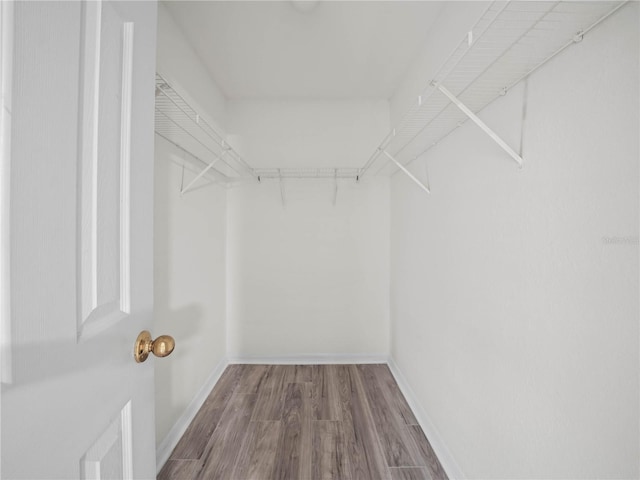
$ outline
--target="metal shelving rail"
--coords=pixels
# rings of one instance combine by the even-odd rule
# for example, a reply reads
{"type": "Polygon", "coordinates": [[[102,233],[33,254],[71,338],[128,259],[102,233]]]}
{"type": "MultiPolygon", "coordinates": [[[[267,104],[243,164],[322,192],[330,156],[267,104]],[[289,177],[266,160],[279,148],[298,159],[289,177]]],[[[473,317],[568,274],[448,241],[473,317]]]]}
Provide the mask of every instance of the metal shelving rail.
{"type": "Polygon", "coordinates": [[[263,168],[259,169],[253,169],[260,180],[265,179],[297,178],[299,179],[304,178],[311,179],[316,178],[333,179],[337,178],[342,179],[347,178],[356,180],[359,173],[359,168],[263,168]]]}
{"type": "Polygon", "coordinates": [[[522,168],[523,159],[476,115],[485,107],[569,46],[582,40],[585,34],[629,2],[591,1],[493,1],[445,61],[410,109],[384,139],[359,172],[359,178],[369,174],[394,174],[401,170],[428,193],[430,188],[413,175],[407,167],[470,118],[505,150],[510,157],[522,168]]]}
{"type": "Polygon", "coordinates": [[[313,179],[358,179],[360,168],[269,168],[253,169],[225,139],[225,135],[214,128],[176,91],[162,75],[156,73],[155,133],[173,144],[192,162],[199,172],[188,184],[181,189],[182,194],[187,192],[205,175],[213,177],[213,180],[228,186],[249,179],[262,180],[294,178],[313,179]]]}
{"type": "Polygon", "coordinates": [[[280,184],[281,199],[284,207],[285,203],[285,190],[284,179],[333,179],[334,183],[334,187],[333,204],[335,205],[337,201],[338,189],[338,179],[350,179],[358,181],[359,177],[359,168],[346,168],[273,168],[253,169],[258,177],[258,181],[267,180],[278,180],[280,184]]]}
{"type": "Polygon", "coordinates": [[[155,130],[156,134],[173,144],[187,156],[200,172],[185,186],[180,190],[183,194],[190,190],[204,175],[211,175],[215,181],[228,185],[243,179],[257,177],[253,170],[244,160],[232,146],[227,143],[223,134],[210,125],[160,74],[156,74],[155,130]]]}
{"type": "Polygon", "coordinates": [[[337,179],[351,179],[358,181],[366,175],[392,175],[401,170],[429,194],[430,187],[415,176],[407,167],[456,129],[470,119],[502,147],[521,168],[524,159],[476,115],[484,108],[569,46],[581,41],[584,35],[630,1],[514,1],[496,0],[487,7],[479,19],[449,55],[409,110],[383,140],[362,168],[270,168],[254,169],[226,142],[225,136],[214,128],[160,75],[156,73],[156,101],[155,130],[157,134],[172,143],[193,161],[200,172],[181,190],[185,194],[206,174],[222,184],[231,185],[247,179],[258,181],[265,179],[279,180],[283,190],[283,180],[289,178],[315,178],[334,179],[337,188],[337,179]]]}

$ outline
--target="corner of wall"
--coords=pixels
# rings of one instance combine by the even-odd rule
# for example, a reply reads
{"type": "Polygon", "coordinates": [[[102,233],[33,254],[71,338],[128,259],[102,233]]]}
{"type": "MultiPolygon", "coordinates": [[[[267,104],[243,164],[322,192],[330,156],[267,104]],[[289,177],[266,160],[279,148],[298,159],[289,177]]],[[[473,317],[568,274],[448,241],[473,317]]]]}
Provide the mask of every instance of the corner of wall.
{"type": "Polygon", "coordinates": [[[229,364],[229,359],[225,356],[213,370],[201,388],[196,394],[191,402],[174,424],[172,428],[159,445],[156,450],[156,468],[158,474],[168,460],[173,450],[208,397],[211,391],[229,364]]]}
{"type": "MultiPolygon", "coordinates": [[[[174,358],[171,366],[164,366],[159,375],[163,386],[156,389],[156,402],[157,466],[162,466],[224,370],[227,364],[228,318],[227,266],[228,192],[217,190],[225,187],[213,186],[193,191],[183,197],[179,195],[180,173],[180,160],[171,144],[162,140],[156,148],[156,163],[162,167],[156,170],[156,214],[162,221],[155,231],[156,256],[161,255],[155,281],[161,286],[161,295],[156,295],[157,302],[154,307],[164,322],[172,322],[169,330],[184,348],[184,354],[179,358],[174,358]],[[202,349],[204,342],[213,336],[215,340],[202,349]],[[179,374],[189,370],[189,377],[179,374]]],[[[214,127],[224,131],[227,112],[226,98],[211,76],[172,14],[172,5],[161,1],[158,10],[157,71],[214,127]]]]}
{"type": "Polygon", "coordinates": [[[224,224],[225,232],[224,231],[225,241],[224,255],[225,263],[225,333],[225,355],[229,358],[231,350],[230,345],[230,316],[231,316],[230,312],[232,303],[232,288],[229,286],[232,285],[231,270],[230,252],[232,253],[230,246],[230,233],[231,229],[230,220],[231,216],[230,213],[232,200],[231,189],[225,189],[225,220],[224,224]]]}
{"type": "Polygon", "coordinates": [[[165,2],[159,2],[158,15],[157,54],[156,67],[158,72],[201,114],[203,118],[213,126],[224,131],[227,123],[227,98],[196,51],[191,44],[165,2]],[[204,93],[199,95],[193,92],[204,93]]]}
{"type": "Polygon", "coordinates": [[[410,407],[442,466],[450,479],[463,479],[467,478],[444,441],[441,435],[426,412],[422,407],[416,395],[410,387],[408,382],[399,369],[391,354],[388,360],[388,365],[402,393],[410,407]]]}

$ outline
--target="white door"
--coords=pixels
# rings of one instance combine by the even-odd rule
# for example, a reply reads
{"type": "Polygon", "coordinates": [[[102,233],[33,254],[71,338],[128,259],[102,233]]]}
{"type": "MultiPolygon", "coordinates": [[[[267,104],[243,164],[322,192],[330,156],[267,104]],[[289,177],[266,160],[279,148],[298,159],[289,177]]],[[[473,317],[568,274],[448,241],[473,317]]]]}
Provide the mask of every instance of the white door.
{"type": "Polygon", "coordinates": [[[103,1],[3,2],[3,89],[9,91],[6,73],[13,68],[11,94],[4,99],[4,120],[10,120],[10,157],[2,163],[3,181],[3,228],[3,243],[2,326],[3,337],[1,474],[3,479],[155,478],[155,461],[153,364],[156,358],[137,365],[132,356],[137,333],[151,326],[153,302],[152,228],[153,133],[156,3],[103,1]]]}

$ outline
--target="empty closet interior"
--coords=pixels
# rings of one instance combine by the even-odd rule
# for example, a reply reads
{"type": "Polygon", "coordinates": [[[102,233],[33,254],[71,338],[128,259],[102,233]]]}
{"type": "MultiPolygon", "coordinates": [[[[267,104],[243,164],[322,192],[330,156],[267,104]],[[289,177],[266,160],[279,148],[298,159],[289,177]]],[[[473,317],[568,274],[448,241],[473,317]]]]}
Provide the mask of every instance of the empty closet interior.
{"type": "Polygon", "coordinates": [[[155,229],[155,331],[173,333],[178,346],[170,362],[156,363],[156,404],[158,459],[165,458],[225,367],[234,362],[291,363],[388,363],[449,477],[522,478],[634,477],[638,476],[639,321],[638,283],[639,175],[639,7],[634,1],[357,2],[292,0],[268,2],[159,2],[156,90],[155,229]]]}

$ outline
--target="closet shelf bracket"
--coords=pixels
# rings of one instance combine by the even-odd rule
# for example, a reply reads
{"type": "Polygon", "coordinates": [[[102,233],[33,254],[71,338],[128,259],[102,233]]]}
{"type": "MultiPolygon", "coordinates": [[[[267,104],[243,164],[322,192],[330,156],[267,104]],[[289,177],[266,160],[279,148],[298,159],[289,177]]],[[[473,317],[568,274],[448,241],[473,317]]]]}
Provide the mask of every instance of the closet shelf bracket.
{"type": "MultiPolygon", "coordinates": [[[[492,139],[510,156],[514,159],[521,169],[523,165],[523,158],[517,153],[496,133],[488,126],[471,110],[458,98],[454,95],[446,88],[440,84],[432,84],[432,86],[438,89],[443,94],[477,125],[492,139]]],[[[399,167],[401,165],[396,162],[399,167]]]]}
{"type": "Polygon", "coordinates": [[[424,184],[416,177],[403,165],[395,158],[385,150],[381,150],[381,154],[382,153],[390,160],[404,173],[412,180],[421,188],[427,193],[430,194],[430,188],[424,184]]]}
{"type": "Polygon", "coordinates": [[[187,186],[181,189],[181,195],[186,194],[197,181],[207,173],[217,162],[221,160],[224,155],[225,155],[226,151],[225,151],[205,167],[203,169],[196,177],[191,180],[187,186]]]}

